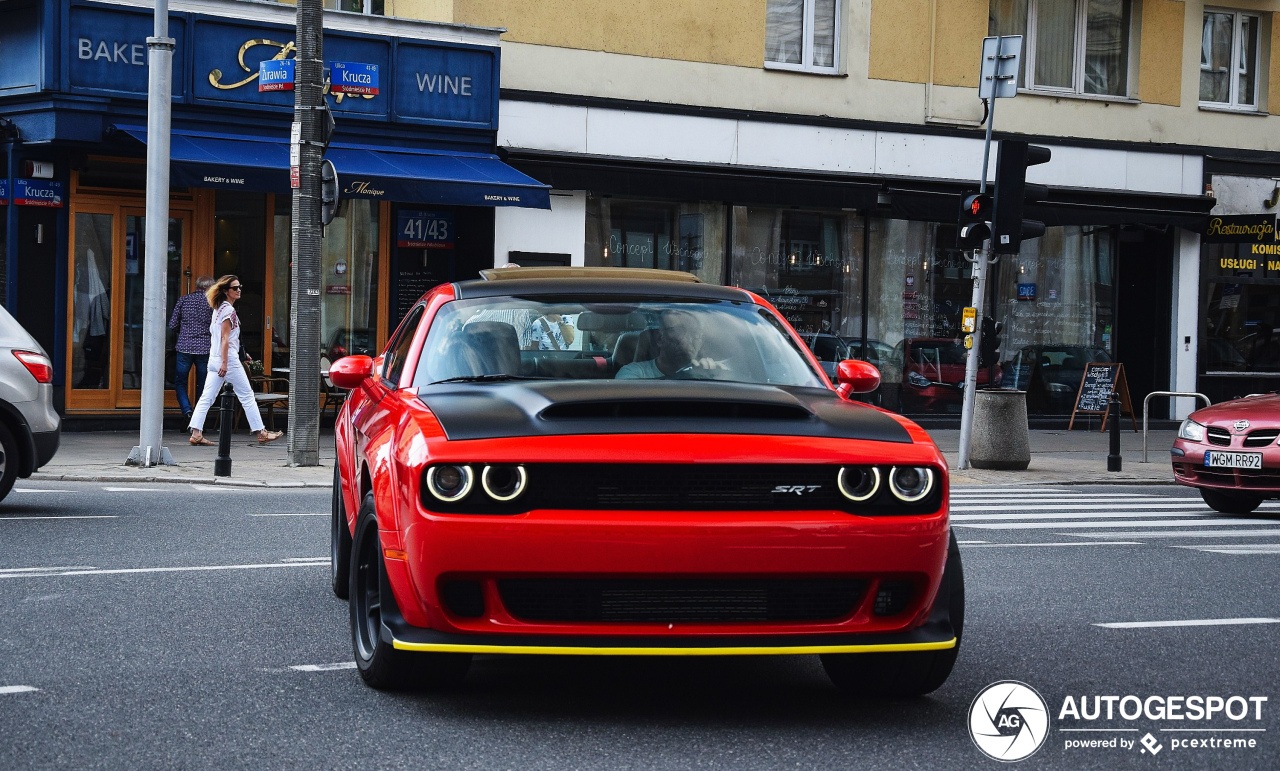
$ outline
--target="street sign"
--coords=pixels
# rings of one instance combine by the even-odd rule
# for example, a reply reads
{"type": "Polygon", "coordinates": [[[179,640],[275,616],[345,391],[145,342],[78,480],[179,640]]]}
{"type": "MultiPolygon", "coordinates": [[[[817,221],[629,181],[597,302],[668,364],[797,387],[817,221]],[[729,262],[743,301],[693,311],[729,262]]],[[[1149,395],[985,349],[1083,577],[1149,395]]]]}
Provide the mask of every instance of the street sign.
{"type": "Polygon", "coordinates": [[[300,161],[301,139],[302,124],[298,121],[294,121],[291,125],[290,142],[290,182],[291,188],[296,189],[300,188],[300,161]]]}
{"type": "Polygon", "coordinates": [[[965,307],[962,312],[962,332],[971,333],[975,331],[976,323],[976,308],[972,307],[965,307]]]}
{"type": "Polygon", "coordinates": [[[261,62],[259,66],[259,92],[291,91],[294,87],[295,73],[295,59],[269,59],[261,62]]]}
{"type": "Polygon", "coordinates": [[[982,61],[980,71],[979,98],[1011,98],[1017,95],[1023,36],[984,37],[982,48],[982,61]]]}
{"type": "Polygon", "coordinates": [[[12,204],[19,206],[33,206],[59,208],[63,207],[63,187],[61,181],[45,180],[36,180],[19,178],[14,180],[14,190],[12,194],[12,204]]]}
{"type": "Polygon", "coordinates": [[[330,63],[330,89],[332,93],[338,93],[368,95],[378,95],[379,88],[378,66],[374,64],[335,61],[330,63]]]}

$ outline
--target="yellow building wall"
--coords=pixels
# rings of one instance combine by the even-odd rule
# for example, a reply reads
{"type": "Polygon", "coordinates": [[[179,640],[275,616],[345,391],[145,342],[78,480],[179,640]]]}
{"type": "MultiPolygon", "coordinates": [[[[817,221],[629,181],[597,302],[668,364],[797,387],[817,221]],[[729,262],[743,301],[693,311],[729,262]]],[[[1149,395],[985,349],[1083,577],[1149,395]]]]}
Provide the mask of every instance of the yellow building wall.
{"type": "MultiPolygon", "coordinates": [[[[872,0],[868,74],[869,78],[920,83],[927,82],[929,71],[930,24],[931,0],[872,0]]],[[[850,51],[848,55],[853,56],[857,53],[850,51]]]]}
{"type": "Polygon", "coordinates": [[[1180,0],[1143,0],[1139,49],[1138,84],[1137,98],[1145,102],[1179,106],[1182,81],[1183,41],[1184,27],[1188,4],[1180,0]]]}
{"type": "Polygon", "coordinates": [[[668,59],[750,67],[763,67],[764,55],[766,0],[536,0],[453,0],[453,22],[508,29],[502,40],[524,43],[668,59]]]}
{"type": "Polygon", "coordinates": [[[1280,112],[1280,16],[1273,15],[1271,22],[1270,51],[1270,63],[1268,77],[1268,90],[1267,111],[1273,114],[1280,112]]]}
{"type": "Polygon", "coordinates": [[[412,19],[446,22],[454,22],[454,0],[385,0],[385,12],[387,16],[412,19]]]}
{"type": "Polygon", "coordinates": [[[947,86],[974,87],[979,86],[979,73],[981,62],[981,44],[988,31],[989,0],[936,0],[934,83],[947,86]]]}

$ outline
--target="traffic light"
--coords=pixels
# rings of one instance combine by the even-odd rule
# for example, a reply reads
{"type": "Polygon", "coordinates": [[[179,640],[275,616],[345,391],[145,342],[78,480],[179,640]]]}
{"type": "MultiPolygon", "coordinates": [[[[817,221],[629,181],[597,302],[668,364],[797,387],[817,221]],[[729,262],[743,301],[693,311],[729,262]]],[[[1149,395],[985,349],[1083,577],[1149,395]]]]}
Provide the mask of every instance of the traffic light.
{"type": "Polygon", "coordinates": [[[985,315],[982,321],[982,328],[979,349],[979,366],[985,368],[997,365],[998,350],[1002,342],[1000,334],[1004,325],[985,315]]]}
{"type": "Polygon", "coordinates": [[[970,193],[963,199],[958,220],[957,247],[963,249],[974,249],[981,248],[983,242],[989,237],[990,231],[987,224],[992,218],[992,197],[986,194],[970,193]]]}
{"type": "Polygon", "coordinates": [[[1048,162],[1052,154],[1048,148],[1031,145],[1024,141],[1012,140],[1002,140],[1000,146],[997,161],[995,192],[991,224],[993,249],[996,254],[1019,254],[1021,240],[1040,237],[1045,231],[1044,222],[1022,219],[1024,203],[1045,199],[1049,189],[1040,185],[1029,185],[1025,181],[1027,167],[1048,162]]]}
{"type": "Polygon", "coordinates": [[[336,170],[332,162],[328,159],[324,159],[321,168],[321,179],[322,183],[321,194],[322,207],[321,212],[321,224],[327,226],[334,219],[339,203],[339,186],[336,170]]]}

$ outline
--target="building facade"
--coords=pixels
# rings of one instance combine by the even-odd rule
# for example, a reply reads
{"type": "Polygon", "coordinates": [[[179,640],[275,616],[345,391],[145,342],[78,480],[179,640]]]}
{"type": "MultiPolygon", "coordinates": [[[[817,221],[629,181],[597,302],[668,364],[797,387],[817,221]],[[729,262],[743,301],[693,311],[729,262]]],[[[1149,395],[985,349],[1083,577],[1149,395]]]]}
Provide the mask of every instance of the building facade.
{"type": "MultiPolygon", "coordinates": [[[[1236,0],[1212,5],[1190,0],[578,0],[569,4],[495,0],[333,0],[329,28],[398,36],[471,35],[500,50],[501,91],[491,123],[474,131],[492,144],[469,144],[433,125],[430,138],[389,118],[361,123],[396,147],[443,141],[451,151],[493,152],[527,177],[550,186],[549,208],[461,208],[475,249],[427,250],[421,283],[398,281],[401,222],[397,208],[379,209],[380,308],[374,321],[356,319],[379,343],[397,318],[395,300],[434,281],[471,277],[482,264],[624,265],[688,270],[711,282],[740,286],[768,296],[827,360],[860,355],[881,366],[880,404],[912,414],[954,415],[960,406],[960,311],[969,302],[971,266],[954,244],[958,203],[981,175],[985,107],[977,94],[981,38],[993,33],[1025,36],[1019,96],[995,104],[995,139],[1022,138],[1052,148],[1053,160],[1028,174],[1051,191],[1026,214],[1048,224],[1048,233],[997,264],[985,314],[1003,323],[997,365],[982,372],[982,382],[1026,389],[1034,416],[1070,413],[1085,362],[1121,360],[1135,401],[1155,390],[1203,391],[1217,400],[1280,387],[1280,284],[1275,222],[1280,140],[1270,109],[1280,103],[1280,64],[1272,56],[1277,0],[1236,0]]],[[[287,22],[293,10],[276,3],[241,2],[243,8],[287,22]]],[[[273,192],[265,191],[263,228],[278,238],[273,192]]],[[[1154,415],[1184,416],[1194,403],[1153,403],[1154,415]]],[[[207,72],[191,74],[193,108],[207,72]]],[[[228,2],[188,0],[199,10],[228,2]]],[[[22,261],[6,274],[21,285],[22,261]]],[[[368,240],[363,220],[349,230],[368,240]]],[[[216,66],[237,73],[234,59],[216,66]]]]}
{"type": "MultiPolygon", "coordinates": [[[[152,32],[152,3],[127,0],[97,2],[34,0],[0,4],[0,45],[9,59],[0,71],[0,110],[7,136],[4,277],[6,306],[52,354],[58,400],[69,415],[136,414],[140,394],[147,78],[146,39],[152,32]]],[[[495,206],[547,206],[547,189],[495,157],[500,61],[498,30],[334,12],[326,15],[325,60],[377,65],[371,93],[329,95],[337,129],[326,155],[338,170],[342,204],[324,236],[321,358],[378,351],[403,313],[429,286],[491,265],[495,206]]],[[[293,9],[276,4],[195,0],[171,3],[170,35],[175,39],[168,281],[169,307],[203,275],[237,274],[246,289],[238,306],[244,348],[271,375],[289,372],[291,213],[289,151],[293,91],[259,87],[259,62],[293,56],[293,9]]]]}

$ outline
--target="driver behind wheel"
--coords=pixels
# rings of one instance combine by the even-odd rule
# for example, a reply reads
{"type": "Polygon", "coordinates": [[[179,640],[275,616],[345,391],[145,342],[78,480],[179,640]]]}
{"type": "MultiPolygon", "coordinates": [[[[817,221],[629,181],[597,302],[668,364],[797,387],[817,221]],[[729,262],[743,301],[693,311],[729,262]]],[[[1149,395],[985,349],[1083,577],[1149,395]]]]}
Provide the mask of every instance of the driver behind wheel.
{"type": "Polygon", "coordinates": [[[653,343],[658,351],[654,359],[629,363],[618,370],[615,379],[655,379],[667,377],[688,377],[694,368],[717,369],[726,369],[725,364],[709,358],[700,358],[704,334],[699,316],[691,312],[678,309],[667,309],[660,313],[658,327],[652,331],[653,343]]]}

